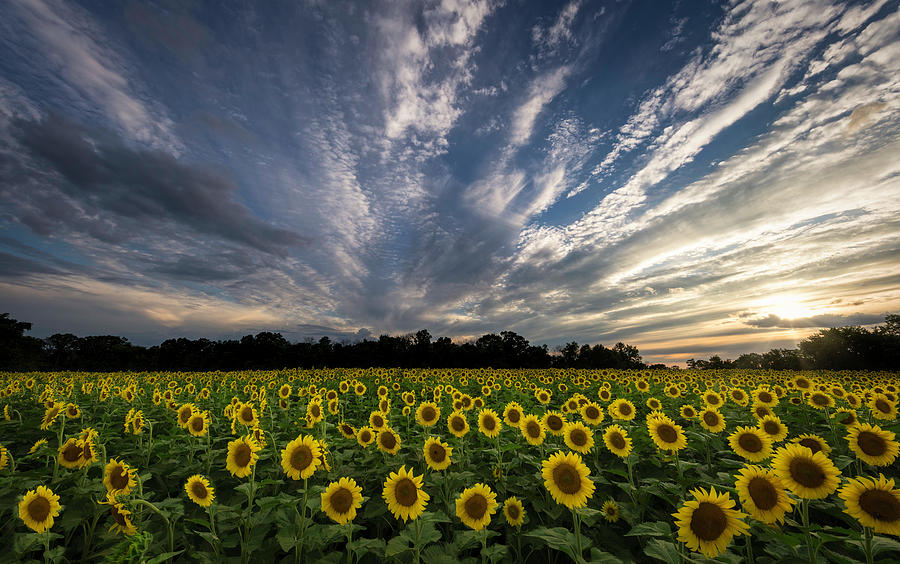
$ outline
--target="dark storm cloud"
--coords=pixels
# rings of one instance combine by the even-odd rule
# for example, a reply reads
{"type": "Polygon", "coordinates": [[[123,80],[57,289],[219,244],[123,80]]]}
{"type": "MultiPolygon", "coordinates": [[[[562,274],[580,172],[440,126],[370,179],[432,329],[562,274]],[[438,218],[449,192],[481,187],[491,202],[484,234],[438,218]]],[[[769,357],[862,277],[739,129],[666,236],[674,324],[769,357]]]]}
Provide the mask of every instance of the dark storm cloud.
{"type": "Polygon", "coordinates": [[[835,327],[853,325],[867,325],[881,323],[884,319],[884,315],[858,313],[849,315],[827,314],[795,319],[786,319],[774,314],[770,314],[764,317],[743,321],[748,325],[761,328],[804,328],[835,327]]]}
{"type": "MultiPolygon", "coordinates": [[[[198,232],[281,257],[287,256],[289,249],[309,245],[310,239],[290,230],[275,227],[255,217],[247,207],[234,199],[238,187],[225,175],[210,168],[186,164],[163,152],[131,148],[109,131],[92,130],[59,116],[52,115],[41,121],[16,120],[13,125],[13,133],[24,149],[59,173],[64,181],[48,185],[46,176],[39,181],[42,192],[27,196],[33,205],[25,210],[22,220],[39,234],[48,234],[57,221],[82,223],[70,226],[106,243],[130,239],[134,224],[146,228],[152,226],[168,232],[171,237],[181,236],[173,228],[198,232]],[[53,197],[59,189],[73,202],[53,197]],[[85,214],[93,220],[85,222],[85,214]]],[[[29,179],[18,178],[18,183],[24,185],[29,179]]]]}

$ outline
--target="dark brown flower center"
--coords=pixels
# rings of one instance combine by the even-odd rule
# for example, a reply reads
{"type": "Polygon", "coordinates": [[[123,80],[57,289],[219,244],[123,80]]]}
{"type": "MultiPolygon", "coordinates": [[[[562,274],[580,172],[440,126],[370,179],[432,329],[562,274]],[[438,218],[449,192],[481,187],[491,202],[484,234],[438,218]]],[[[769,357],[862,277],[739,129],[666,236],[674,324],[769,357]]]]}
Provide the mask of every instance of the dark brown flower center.
{"type": "Polygon", "coordinates": [[[609,440],[612,445],[615,449],[620,450],[625,449],[627,444],[623,436],[618,432],[614,432],[609,436],[609,440]]]}
{"type": "Polygon", "coordinates": [[[301,444],[292,450],[289,463],[292,469],[301,471],[307,468],[313,461],[313,456],[310,448],[306,444],[301,444]]]}
{"type": "Polygon", "coordinates": [[[193,411],[188,407],[183,407],[179,412],[179,422],[182,424],[186,424],[191,416],[193,411]]]}
{"type": "Polygon", "coordinates": [[[118,526],[124,527],[128,526],[127,525],[126,516],[118,511],[118,508],[114,505],[110,507],[110,513],[118,526]]]}
{"type": "Polygon", "coordinates": [[[496,422],[492,415],[487,415],[483,418],[482,423],[484,428],[489,431],[493,431],[496,427],[496,422]]]}
{"type": "Polygon", "coordinates": [[[859,502],[860,507],[870,515],[879,521],[892,522],[900,520],[900,502],[891,492],[879,489],[872,489],[866,491],[860,495],[859,502]]]}
{"type": "Polygon", "coordinates": [[[345,487],[341,487],[332,494],[330,498],[330,504],[335,511],[340,514],[343,514],[348,512],[352,506],[353,502],[353,496],[351,491],[345,487]]]}
{"type": "Polygon", "coordinates": [[[191,429],[195,432],[202,432],[204,429],[204,419],[200,416],[196,416],[191,419],[190,424],[191,429]]]}
{"type": "Polygon", "coordinates": [[[812,399],[813,403],[818,406],[825,406],[829,404],[829,397],[824,394],[813,394],[812,399]]]}
{"type": "Polygon", "coordinates": [[[364,442],[369,442],[371,439],[371,433],[367,430],[365,430],[360,433],[360,439],[364,442]]]}
{"type": "Polygon", "coordinates": [[[372,423],[376,428],[380,428],[384,425],[384,421],[382,417],[378,415],[377,415],[372,418],[372,423]]]}
{"type": "Polygon", "coordinates": [[[796,380],[795,384],[798,388],[805,389],[809,387],[810,385],[809,381],[803,378],[800,378],[796,380]]]}
{"type": "Polygon", "coordinates": [[[763,391],[758,394],[758,398],[760,402],[766,403],[770,403],[772,400],[772,394],[768,392],[764,391],[763,391]]]}
{"type": "Polygon", "coordinates": [[[457,416],[451,419],[451,426],[454,431],[459,432],[463,431],[465,427],[465,423],[462,418],[457,416]]]}
{"type": "Polygon", "coordinates": [[[569,463],[561,463],[556,466],[552,472],[553,481],[558,488],[566,494],[574,494],[582,490],[581,477],[577,469],[569,463]]]}
{"type": "Polygon", "coordinates": [[[795,458],[790,462],[789,471],[792,479],[799,484],[807,488],[814,489],[820,487],[826,481],[826,476],[822,468],[812,460],[805,458],[795,458]]]}
{"type": "Polygon", "coordinates": [[[437,443],[432,443],[429,447],[429,455],[432,461],[436,463],[442,463],[446,458],[446,450],[441,444],[437,443]]]}
{"type": "Polygon", "coordinates": [[[657,427],[657,433],[661,440],[666,443],[674,443],[678,441],[678,436],[676,431],[671,425],[667,424],[662,424],[657,427]]]}
{"type": "Polygon", "coordinates": [[[690,527],[691,531],[701,540],[709,542],[717,540],[727,528],[727,517],[723,510],[716,504],[704,501],[700,503],[698,507],[693,513],[691,518],[690,527]]]}
{"type": "Polygon", "coordinates": [[[536,438],[540,436],[541,432],[541,427],[537,422],[533,421],[529,421],[526,425],[526,431],[528,435],[532,438],[536,438]]]}
{"type": "Polygon", "coordinates": [[[200,481],[196,481],[192,483],[191,488],[192,493],[197,499],[203,500],[208,497],[208,491],[204,484],[200,481]]]}
{"type": "Polygon", "coordinates": [[[757,508],[761,510],[770,510],[776,506],[778,499],[778,493],[776,489],[770,481],[762,477],[757,476],[751,479],[748,484],[748,490],[749,494],[757,508]]]}
{"type": "Polygon", "coordinates": [[[398,504],[408,507],[412,506],[418,498],[418,491],[414,482],[408,478],[404,478],[396,483],[394,491],[398,504]]]}
{"type": "Polygon", "coordinates": [[[780,431],[780,426],[776,421],[768,420],[763,423],[763,430],[770,435],[777,435],[780,431]]]}
{"type": "Polygon", "coordinates": [[[488,504],[487,500],[482,494],[474,494],[465,502],[464,507],[465,512],[470,518],[476,520],[481,519],[486,515],[488,504]]]}
{"type": "Polygon", "coordinates": [[[585,446],[588,441],[587,435],[584,430],[579,428],[575,428],[570,431],[569,436],[570,441],[575,445],[579,447],[585,446]]]}
{"type": "Polygon", "coordinates": [[[738,439],[738,443],[741,448],[751,453],[756,453],[761,451],[763,447],[763,443],[756,434],[747,432],[740,435],[738,439]]]}
{"type": "Polygon", "coordinates": [[[719,402],[719,398],[715,395],[710,394],[706,396],[706,400],[707,404],[712,405],[717,405],[719,402]]]}
{"type": "Polygon", "coordinates": [[[29,516],[35,521],[42,524],[50,515],[51,507],[49,500],[45,497],[40,495],[29,503],[27,508],[29,516]]]}
{"type": "Polygon", "coordinates": [[[388,450],[392,450],[396,446],[397,442],[396,438],[392,432],[386,431],[380,434],[380,441],[383,447],[388,450]]]}
{"type": "Polygon", "coordinates": [[[891,413],[891,408],[890,403],[883,399],[878,399],[875,403],[875,408],[884,413],[891,413]]]}
{"type": "Polygon", "coordinates": [[[706,424],[711,427],[718,425],[719,421],[719,416],[714,412],[708,411],[703,414],[703,419],[706,424]]]}
{"type": "Polygon", "coordinates": [[[600,414],[599,410],[596,406],[590,405],[585,410],[585,414],[588,419],[594,419],[598,418],[600,414]]]}
{"type": "Polygon", "coordinates": [[[317,404],[312,404],[310,407],[310,414],[314,417],[319,417],[321,413],[321,409],[319,405],[317,404]]]}
{"type": "Polygon", "coordinates": [[[521,419],[521,413],[516,409],[511,409],[508,413],[507,417],[513,424],[517,424],[521,419]]]}
{"type": "Polygon", "coordinates": [[[765,406],[761,405],[755,408],[755,412],[757,416],[762,417],[764,417],[770,414],[770,413],[769,409],[765,406]]]}
{"type": "Polygon", "coordinates": [[[117,464],[110,472],[110,483],[115,490],[125,489],[128,485],[129,481],[129,477],[123,466],[117,464]]]}
{"type": "Polygon", "coordinates": [[[619,405],[619,413],[624,416],[629,416],[632,412],[632,410],[630,405],[626,403],[623,403],[619,405]]]}
{"type": "Polygon", "coordinates": [[[434,408],[430,406],[426,406],[422,411],[422,417],[424,421],[429,422],[433,421],[436,417],[436,412],[434,408]]]}
{"type": "Polygon", "coordinates": [[[857,437],[857,443],[859,447],[866,455],[873,456],[882,456],[887,450],[887,443],[882,437],[870,431],[861,431],[857,437]]]}
{"type": "Polygon", "coordinates": [[[243,468],[249,465],[252,455],[251,447],[242,441],[235,449],[233,458],[235,463],[239,468],[243,468]]]}
{"type": "Polygon", "coordinates": [[[253,421],[253,412],[251,407],[245,407],[242,407],[239,413],[240,415],[240,419],[242,422],[249,423],[253,421]]]}
{"type": "Polygon", "coordinates": [[[351,426],[347,424],[342,424],[341,428],[343,433],[346,435],[351,435],[353,434],[353,430],[351,426]]]}
{"type": "Polygon", "coordinates": [[[520,515],[520,511],[519,507],[515,504],[509,504],[507,507],[507,514],[510,520],[517,520],[520,515]]]}
{"type": "Polygon", "coordinates": [[[83,452],[82,448],[73,443],[70,443],[64,447],[62,455],[64,460],[68,462],[74,462],[78,460],[83,452]]]}
{"type": "Polygon", "coordinates": [[[546,423],[548,428],[554,431],[560,430],[564,425],[562,418],[556,415],[551,415],[547,418],[546,423]]]}
{"type": "Polygon", "coordinates": [[[799,444],[808,448],[814,453],[821,451],[822,447],[819,441],[811,437],[807,437],[799,441],[799,444]]]}

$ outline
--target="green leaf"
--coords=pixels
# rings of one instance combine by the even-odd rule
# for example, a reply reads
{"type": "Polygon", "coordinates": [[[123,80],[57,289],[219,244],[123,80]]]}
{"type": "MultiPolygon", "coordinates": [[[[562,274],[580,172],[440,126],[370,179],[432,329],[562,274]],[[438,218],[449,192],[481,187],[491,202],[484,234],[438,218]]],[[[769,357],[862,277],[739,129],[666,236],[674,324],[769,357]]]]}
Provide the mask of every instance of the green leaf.
{"type": "Polygon", "coordinates": [[[409,540],[399,535],[390,540],[387,544],[384,553],[386,557],[392,557],[407,551],[411,549],[409,540]]]}
{"type": "Polygon", "coordinates": [[[146,560],[146,564],[160,564],[184,552],[184,550],[179,550],[179,551],[163,553],[147,561],[146,560]]]}
{"type": "Polygon", "coordinates": [[[508,548],[506,545],[498,544],[493,544],[482,549],[481,554],[483,558],[485,558],[492,563],[502,560],[508,554],[508,548]]]}
{"type": "Polygon", "coordinates": [[[637,536],[660,537],[671,537],[671,526],[669,523],[660,521],[653,522],[641,523],[634,527],[627,533],[623,536],[637,536]]]}
{"type": "Polygon", "coordinates": [[[383,557],[385,553],[386,544],[382,539],[372,538],[358,538],[347,544],[347,549],[355,553],[359,561],[365,554],[372,553],[379,559],[383,557]]]}
{"type": "Polygon", "coordinates": [[[276,535],[276,540],[283,551],[290,552],[292,548],[296,546],[297,540],[292,530],[286,529],[280,529],[276,535]]]}
{"type": "Polygon", "coordinates": [[[670,564],[678,564],[681,560],[677,547],[672,542],[664,541],[657,539],[651,539],[647,544],[644,550],[646,555],[670,564]]]}
{"type": "Polygon", "coordinates": [[[875,536],[872,540],[872,552],[874,557],[885,551],[896,551],[900,552],[900,542],[883,536],[875,536]]]}
{"type": "MultiPolygon", "coordinates": [[[[539,527],[536,529],[524,535],[527,537],[541,540],[547,545],[555,550],[562,551],[576,561],[582,560],[583,556],[576,557],[577,549],[575,535],[567,529],[560,527],[551,528],[539,527]]],[[[587,548],[590,543],[588,538],[582,537],[582,548],[587,548]]]]}
{"type": "Polygon", "coordinates": [[[596,548],[592,548],[590,552],[590,564],[622,564],[623,562],[621,559],[607,552],[605,552],[596,548]]]}

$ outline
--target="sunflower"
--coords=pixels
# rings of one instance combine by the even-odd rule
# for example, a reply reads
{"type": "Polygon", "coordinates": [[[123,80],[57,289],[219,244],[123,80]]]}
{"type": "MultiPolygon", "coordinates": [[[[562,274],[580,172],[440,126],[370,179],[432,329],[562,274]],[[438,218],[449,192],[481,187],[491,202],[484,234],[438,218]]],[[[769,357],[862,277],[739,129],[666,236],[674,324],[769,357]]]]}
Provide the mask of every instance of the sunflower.
{"type": "Polygon", "coordinates": [[[698,419],[702,427],[711,432],[718,433],[724,430],[726,426],[725,418],[716,409],[706,408],[698,414],[698,419]]]}
{"type": "Polygon", "coordinates": [[[397,453],[401,445],[401,438],[394,430],[389,427],[384,427],[377,432],[376,440],[378,449],[392,455],[397,453]]]}
{"type": "Polygon", "coordinates": [[[258,459],[258,451],[262,449],[259,444],[252,435],[246,435],[228,443],[226,462],[226,469],[235,477],[242,478],[251,474],[252,468],[258,459]]]}
{"type": "Polygon", "coordinates": [[[576,422],[572,423],[567,423],[564,429],[564,440],[566,444],[571,450],[584,454],[590,452],[594,445],[594,441],[593,432],[581,422],[576,422]]]}
{"type": "Polygon", "coordinates": [[[584,422],[592,426],[598,426],[603,420],[605,416],[604,411],[596,402],[586,402],[581,408],[581,416],[584,422]]]}
{"type": "Polygon", "coordinates": [[[894,487],[895,483],[894,479],[888,480],[880,473],[878,479],[863,477],[852,479],[839,491],[839,497],[844,500],[846,505],[845,512],[855,518],[865,527],[873,528],[875,532],[900,536],[900,491],[894,487]]]}
{"type": "Polygon", "coordinates": [[[419,405],[416,411],[415,417],[418,424],[425,427],[430,427],[436,424],[439,420],[441,410],[434,402],[424,402],[419,405]]]}
{"type": "Polygon", "coordinates": [[[587,504],[588,499],[592,497],[595,489],[594,483],[590,479],[590,471],[578,454],[557,452],[548,459],[542,462],[542,474],[545,486],[555,501],[571,509],[582,507],[587,504]]]}
{"type": "Polygon", "coordinates": [[[40,427],[41,430],[46,430],[50,428],[53,424],[61,412],[62,407],[59,405],[55,405],[46,408],[40,427]]]}
{"type": "Polygon", "coordinates": [[[546,430],[542,421],[534,415],[530,414],[523,418],[519,428],[528,443],[534,445],[539,445],[543,444],[546,434],[546,430]]]}
{"type": "Polygon", "coordinates": [[[210,486],[209,480],[203,476],[196,474],[188,478],[185,486],[185,490],[190,500],[202,507],[210,507],[215,498],[214,492],[214,488],[210,486]]]}
{"type": "Polygon", "coordinates": [[[613,500],[608,500],[602,505],[600,510],[605,520],[610,523],[614,523],[618,521],[620,514],[620,509],[618,504],[613,500]]]}
{"type": "Polygon", "coordinates": [[[4,469],[9,462],[9,457],[8,450],[0,443],[0,469],[4,469]]]}
{"type": "Polygon", "coordinates": [[[356,436],[358,444],[364,448],[370,445],[375,439],[374,430],[367,426],[365,426],[360,428],[356,436]]]}
{"type": "Polygon", "coordinates": [[[377,431],[386,426],[387,422],[385,418],[383,413],[379,411],[374,411],[370,413],[369,420],[369,425],[373,430],[377,431]]]}
{"type": "Polygon", "coordinates": [[[733,451],[740,456],[751,462],[759,462],[771,456],[772,452],[772,443],[766,434],[755,427],[749,427],[743,426],[737,428],[728,438],[729,443],[733,451]]]}
{"type": "Polygon", "coordinates": [[[736,534],[746,534],[750,527],[742,520],[747,514],[733,509],[735,503],[728,493],[718,493],[712,486],[709,491],[701,488],[690,491],[695,499],[685,502],[673,516],[677,519],[675,523],[678,528],[678,540],[686,544],[689,549],[700,553],[709,558],[714,558],[725,550],[736,534]]]}
{"type": "Polygon", "coordinates": [[[900,450],[900,445],[895,439],[895,433],[882,429],[878,426],[874,426],[867,423],[863,423],[858,426],[849,427],[846,438],[850,448],[860,460],[874,466],[888,466],[894,463],[900,450]]]}
{"type": "Polygon", "coordinates": [[[324,418],[324,413],[320,402],[315,400],[310,402],[307,406],[306,415],[308,423],[310,426],[314,425],[320,421],[324,418]]]}
{"type": "Polygon", "coordinates": [[[456,437],[460,438],[467,434],[470,428],[467,422],[465,415],[462,411],[457,410],[448,415],[447,422],[449,431],[456,437]]]}
{"type": "Polygon", "coordinates": [[[633,420],[635,416],[635,409],[633,404],[628,399],[620,398],[612,402],[607,408],[610,416],[614,419],[619,420],[633,420]]]}
{"type": "Polygon", "coordinates": [[[550,410],[545,413],[541,419],[545,429],[553,435],[560,436],[563,434],[566,420],[562,413],[554,410],[550,410]]]}
{"type": "Polygon", "coordinates": [[[363,501],[362,488],[358,486],[354,479],[347,477],[341,477],[338,481],[330,483],[326,489],[321,495],[321,507],[328,517],[337,523],[343,525],[351,521],[356,517],[357,511],[361,506],[363,501]]]}
{"type": "Polygon", "coordinates": [[[321,463],[320,457],[321,451],[319,442],[310,435],[299,436],[287,444],[281,455],[281,463],[284,473],[293,480],[306,479],[313,475],[321,463]]]}
{"type": "MultiPolygon", "coordinates": [[[[191,417],[197,410],[196,406],[192,403],[185,403],[177,409],[176,415],[178,423],[181,428],[186,428],[191,417]]],[[[126,419],[126,428],[130,426],[130,420],[126,419]]],[[[133,410],[129,413],[133,414],[133,410]]]]}
{"type": "Polygon", "coordinates": [[[356,439],[356,431],[354,427],[345,421],[341,421],[337,426],[343,436],[348,439],[356,439]]]}
{"type": "Polygon", "coordinates": [[[514,527],[520,527],[524,522],[526,512],[521,501],[514,496],[506,499],[503,505],[502,510],[508,524],[514,527]]]}
{"type": "Polygon", "coordinates": [[[42,438],[38,440],[37,440],[34,444],[30,449],[28,453],[29,455],[34,453],[43,446],[47,444],[48,444],[48,442],[46,438],[42,438]]]}
{"type": "Polygon", "coordinates": [[[64,444],[59,447],[58,452],[58,461],[60,465],[70,469],[76,468],[80,466],[81,458],[83,451],[83,441],[73,438],[69,438],[64,444]]]}
{"type": "Polygon", "coordinates": [[[422,476],[415,476],[412,471],[407,472],[403,465],[398,472],[392,472],[384,483],[382,496],[391,512],[397,519],[401,519],[405,522],[410,519],[415,520],[423,513],[430,497],[422,488],[422,476]]]}
{"type": "Polygon", "coordinates": [[[721,395],[717,392],[713,390],[707,390],[702,394],[702,398],[701,398],[708,408],[718,409],[723,403],[723,399],[721,395]]]}
{"type": "Polygon", "coordinates": [[[186,426],[191,435],[198,437],[205,436],[208,432],[208,430],[210,419],[209,411],[203,410],[205,411],[199,412],[199,411],[192,414],[186,426]]]}
{"type": "Polygon", "coordinates": [[[29,528],[38,533],[42,533],[48,530],[53,526],[55,517],[59,515],[61,508],[58,495],[54,494],[52,490],[42,485],[33,490],[28,491],[18,505],[20,518],[29,528]]]}
{"type": "Polygon", "coordinates": [[[254,427],[258,426],[258,413],[252,402],[242,404],[238,407],[235,408],[235,420],[245,426],[254,427]]]}
{"type": "Polygon", "coordinates": [[[69,419],[75,419],[81,417],[81,411],[78,405],[73,403],[68,403],[65,410],[65,416],[69,419]]]}
{"type": "Polygon", "coordinates": [[[830,408],[835,406],[835,399],[830,395],[821,391],[816,391],[809,394],[807,400],[809,406],[818,409],[830,408]]]}
{"type": "Polygon", "coordinates": [[[788,489],[797,496],[807,499],[822,499],[834,492],[840,484],[840,472],[823,452],[813,453],[809,448],[796,444],[788,444],[777,451],[771,464],[772,468],[788,489]]]}
{"type": "Polygon", "coordinates": [[[500,420],[498,414],[493,409],[483,409],[479,412],[478,421],[478,428],[480,432],[489,438],[495,438],[499,435],[501,428],[500,420]]]}
{"type": "Polygon", "coordinates": [[[434,437],[428,437],[423,447],[424,457],[428,466],[433,470],[438,471],[446,469],[451,464],[452,447],[445,443],[434,437]]]}
{"type": "Polygon", "coordinates": [[[481,530],[490,523],[491,515],[495,513],[498,506],[496,495],[488,485],[478,483],[473,486],[465,489],[456,500],[456,514],[465,525],[477,531],[481,530]]]}
{"type": "Polygon", "coordinates": [[[858,424],[858,416],[856,410],[840,407],[830,416],[841,424],[848,427],[854,426],[858,424]]]}
{"type": "Polygon", "coordinates": [[[772,415],[768,415],[758,421],[758,428],[766,435],[770,438],[773,443],[782,441],[788,435],[788,427],[776,416],[772,415]]]}
{"type": "Polygon", "coordinates": [[[779,403],[778,396],[766,386],[760,386],[751,393],[754,405],[763,405],[771,408],[779,403]]]}
{"type": "Polygon", "coordinates": [[[892,401],[883,393],[877,393],[872,396],[868,403],[872,416],[881,420],[895,420],[898,412],[896,402],[892,401]]]}
{"type": "Polygon", "coordinates": [[[128,495],[136,484],[136,477],[137,470],[122,462],[117,459],[110,459],[104,470],[104,483],[109,494],[116,496],[121,495],[128,495]]]}
{"type": "Polygon", "coordinates": [[[109,532],[123,533],[130,536],[134,534],[138,531],[130,519],[131,511],[126,508],[124,504],[118,502],[115,495],[108,493],[105,501],[98,502],[110,506],[110,514],[113,518],[114,522],[109,528],[109,532]]]}
{"type": "Polygon", "coordinates": [[[645,404],[648,408],[654,411],[660,410],[662,408],[662,404],[658,398],[651,397],[646,400],[645,404]]]}
{"type": "Polygon", "coordinates": [[[822,451],[827,456],[831,454],[832,449],[822,437],[812,434],[803,434],[792,439],[791,442],[805,446],[810,449],[814,453],[822,451]]]}
{"type": "Polygon", "coordinates": [[[729,395],[732,401],[733,401],[738,405],[745,407],[749,402],[749,397],[743,389],[739,388],[734,388],[729,391],[729,395]]]}
{"type": "Polygon", "coordinates": [[[681,406],[679,413],[683,419],[692,419],[697,417],[697,412],[693,405],[686,404],[681,406]]]}
{"type": "Polygon", "coordinates": [[[788,495],[781,481],[773,471],[759,466],[749,465],[739,471],[735,484],[736,489],[743,509],[754,518],[762,523],[771,524],[777,522],[782,523],[786,512],[790,511],[793,502],[788,495]]]}
{"type": "Polygon", "coordinates": [[[648,432],[656,445],[662,450],[677,451],[684,449],[687,445],[686,437],[681,426],[676,424],[669,418],[662,413],[653,418],[648,418],[647,423],[648,432]]]}
{"type": "Polygon", "coordinates": [[[628,436],[627,431],[618,425],[612,425],[604,431],[603,438],[604,443],[608,449],[614,454],[624,459],[632,452],[632,439],[628,436]]]}

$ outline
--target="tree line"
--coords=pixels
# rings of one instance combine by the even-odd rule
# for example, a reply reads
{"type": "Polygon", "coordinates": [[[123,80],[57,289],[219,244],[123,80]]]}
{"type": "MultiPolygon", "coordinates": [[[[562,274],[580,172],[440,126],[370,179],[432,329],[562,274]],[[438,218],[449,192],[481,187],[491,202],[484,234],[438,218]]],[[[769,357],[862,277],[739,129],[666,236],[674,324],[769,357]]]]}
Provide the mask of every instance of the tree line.
{"type": "Polygon", "coordinates": [[[116,371],[121,370],[191,371],[334,367],[527,368],[605,368],[636,369],[645,367],[638,348],[620,342],[609,348],[599,344],[590,345],[571,342],[551,352],[546,345],[536,346],[513,331],[486,334],[473,341],[456,343],[447,337],[433,338],[428,330],[398,336],[382,335],[377,339],[354,342],[335,342],[328,338],[291,343],[278,332],[262,332],[237,339],[222,340],[173,338],[151,347],[136,346],[123,337],[110,335],[81,337],[71,334],[58,334],[42,339],[26,335],[33,324],[12,319],[6,312],[0,316],[0,369],[13,371],[50,370],[116,371]]]}
{"type": "Polygon", "coordinates": [[[743,354],[734,359],[723,360],[720,356],[713,356],[706,360],[689,359],[686,363],[689,369],[726,369],[731,368],[750,369],[800,370],[900,370],[900,314],[890,314],[885,316],[885,323],[870,330],[859,326],[838,327],[821,330],[801,341],[796,349],[772,349],[765,353],[751,353],[743,354]]]}

